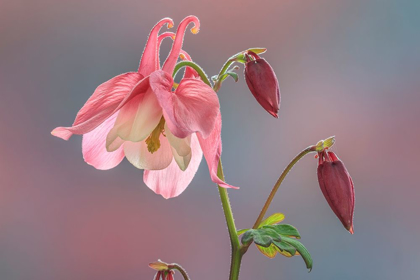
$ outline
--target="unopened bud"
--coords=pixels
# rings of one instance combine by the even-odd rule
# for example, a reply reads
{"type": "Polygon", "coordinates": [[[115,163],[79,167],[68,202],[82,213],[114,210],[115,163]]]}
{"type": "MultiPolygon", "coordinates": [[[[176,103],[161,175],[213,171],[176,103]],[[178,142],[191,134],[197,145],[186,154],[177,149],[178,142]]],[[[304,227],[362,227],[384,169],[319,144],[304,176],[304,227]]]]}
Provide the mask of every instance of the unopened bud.
{"type": "Polygon", "coordinates": [[[323,151],[319,153],[319,163],[317,171],[319,184],[323,194],[332,210],[340,220],[346,229],[353,235],[353,218],[355,198],[354,195],[354,187],[353,182],[346,168],[340,159],[331,151],[323,151]]]}
{"type": "Polygon", "coordinates": [[[265,59],[261,58],[255,53],[249,52],[245,66],[244,75],[245,73],[245,79],[249,89],[256,99],[261,106],[269,113],[274,117],[278,118],[278,113],[280,105],[280,91],[277,78],[272,68],[269,64],[265,59]]]}

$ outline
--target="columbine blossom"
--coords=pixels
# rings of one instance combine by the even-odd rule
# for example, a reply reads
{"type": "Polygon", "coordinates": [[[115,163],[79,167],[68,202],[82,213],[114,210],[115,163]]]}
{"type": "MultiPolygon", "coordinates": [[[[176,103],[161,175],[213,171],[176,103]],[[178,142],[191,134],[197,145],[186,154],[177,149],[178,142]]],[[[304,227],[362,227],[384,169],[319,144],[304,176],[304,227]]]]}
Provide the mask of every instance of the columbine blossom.
{"type": "Polygon", "coordinates": [[[180,54],[189,57],[182,49],[184,33],[190,22],[195,24],[191,30],[195,35],[199,30],[199,20],[194,16],[188,16],[179,24],[171,50],[161,70],[159,59],[159,49],[161,41],[167,37],[174,37],[173,33],[167,32],[158,37],[159,30],[167,23],[169,29],[174,23],[170,18],[163,19],[155,25],[150,34],[137,72],[124,73],[113,78],[99,86],[78,113],[72,127],[58,127],[51,132],[55,136],[67,140],[74,134],[83,134],[82,150],[85,161],[96,168],[104,170],[117,166],[125,156],[136,168],[144,169],[144,182],[151,189],[166,198],[174,197],[182,193],[192,180],[199,166],[203,153],[207,162],[212,180],[223,187],[232,187],[218,178],[216,173],[221,151],[221,120],[219,99],[213,89],[195,76],[195,71],[188,70],[174,92],[173,72],[180,54]]]}

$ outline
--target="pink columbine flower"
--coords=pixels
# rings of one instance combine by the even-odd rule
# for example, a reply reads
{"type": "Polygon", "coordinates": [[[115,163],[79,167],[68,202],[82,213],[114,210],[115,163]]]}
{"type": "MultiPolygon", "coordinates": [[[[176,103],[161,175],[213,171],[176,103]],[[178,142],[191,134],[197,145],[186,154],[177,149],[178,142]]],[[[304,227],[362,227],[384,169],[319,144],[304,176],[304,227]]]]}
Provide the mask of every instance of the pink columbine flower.
{"type": "Polygon", "coordinates": [[[181,49],[186,28],[191,22],[195,25],[190,31],[195,34],[199,31],[199,19],[194,16],[188,16],[179,24],[171,50],[161,70],[159,60],[159,49],[161,41],[167,37],[174,37],[173,33],[167,32],[158,37],[159,31],[166,23],[170,29],[173,25],[172,19],[164,18],[154,26],[150,34],[137,72],[124,73],[115,77],[100,85],[78,113],[72,127],[58,127],[52,131],[52,135],[67,140],[74,134],[83,134],[82,150],[85,161],[97,169],[106,170],[117,166],[125,157],[137,168],[144,169],[143,180],[150,189],[166,198],[178,196],[190,183],[199,167],[203,153],[208,165],[211,179],[222,187],[234,187],[225,183],[217,177],[217,169],[221,151],[221,117],[218,97],[212,88],[194,76],[192,71],[182,79],[175,91],[171,91],[174,85],[172,74],[180,53],[185,53],[181,49]]]}
{"type": "Polygon", "coordinates": [[[317,171],[319,184],[323,194],[332,210],[340,220],[345,228],[353,235],[353,218],[355,198],[354,193],[354,187],[353,182],[346,168],[342,162],[333,152],[325,150],[319,153],[319,162],[317,171]]]}

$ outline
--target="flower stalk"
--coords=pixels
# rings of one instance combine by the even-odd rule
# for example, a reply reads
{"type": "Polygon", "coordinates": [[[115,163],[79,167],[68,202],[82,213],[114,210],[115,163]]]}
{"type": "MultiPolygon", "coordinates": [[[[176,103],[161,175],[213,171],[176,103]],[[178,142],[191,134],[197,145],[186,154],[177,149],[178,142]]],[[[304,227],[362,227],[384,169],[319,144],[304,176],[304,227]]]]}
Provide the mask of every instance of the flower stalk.
{"type": "MultiPolygon", "coordinates": [[[[239,276],[240,267],[242,258],[241,247],[237,233],[236,227],[228,194],[227,189],[222,187],[218,186],[219,193],[221,200],[224,213],[226,220],[227,225],[230,239],[231,243],[231,260],[230,275],[229,280],[237,280],[239,276]]],[[[220,179],[224,181],[224,176],[222,163],[220,159],[219,162],[217,174],[220,179]]]]}
{"type": "Polygon", "coordinates": [[[282,173],[279,178],[275,184],[266,201],[255,223],[254,224],[253,229],[254,229],[258,228],[266,213],[272,201],[280,186],[289,172],[297,162],[310,152],[315,152],[316,150],[316,146],[309,146],[298,154],[288,165],[282,173]]]}
{"type": "Polygon", "coordinates": [[[185,269],[178,264],[175,263],[173,264],[168,265],[169,268],[173,270],[178,270],[176,271],[180,272],[184,279],[185,280],[190,280],[190,278],[189,278],[187,273],[185,269]]]}

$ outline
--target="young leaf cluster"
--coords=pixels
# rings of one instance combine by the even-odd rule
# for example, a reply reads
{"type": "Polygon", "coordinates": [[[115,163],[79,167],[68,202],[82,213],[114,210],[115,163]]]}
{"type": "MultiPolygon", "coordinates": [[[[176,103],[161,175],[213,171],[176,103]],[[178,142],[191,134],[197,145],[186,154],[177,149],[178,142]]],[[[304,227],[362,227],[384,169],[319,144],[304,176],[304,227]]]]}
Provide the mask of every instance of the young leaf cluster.
{"type": "Polygon", "coordinates": [[[279,253],[287,257],[292,257],[296,255],[301,255],[309,271],[312,269],[313,261],[308,251],[302,243],[297,240],[301,237],[298,231],[294,226],[287,224],[277,224],[284,219],[284,215],[280,213],[276,213],[261,222],[261,223],[257,229],[246,229],[238,231],[238,235],[242,235],[241,242],[244,246],[249,246],[253,241],[261,253],[270,258],[274,258],[279,253]]]}

